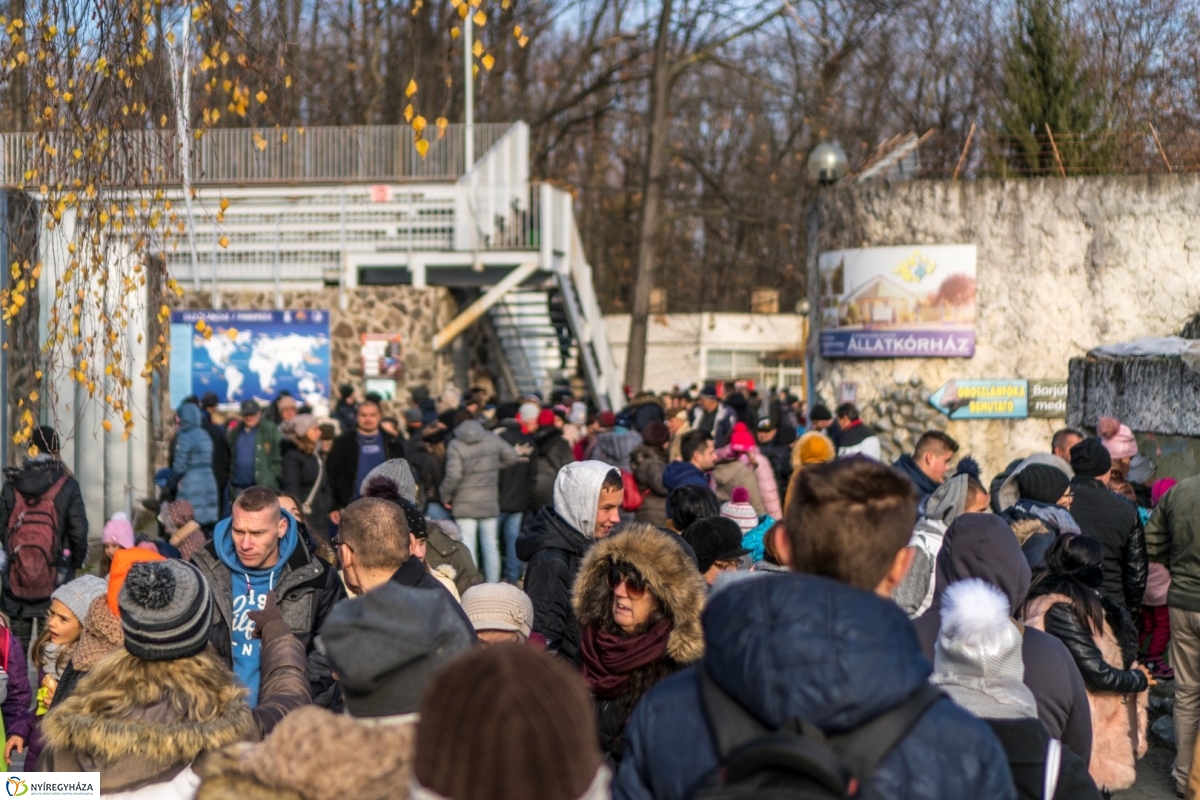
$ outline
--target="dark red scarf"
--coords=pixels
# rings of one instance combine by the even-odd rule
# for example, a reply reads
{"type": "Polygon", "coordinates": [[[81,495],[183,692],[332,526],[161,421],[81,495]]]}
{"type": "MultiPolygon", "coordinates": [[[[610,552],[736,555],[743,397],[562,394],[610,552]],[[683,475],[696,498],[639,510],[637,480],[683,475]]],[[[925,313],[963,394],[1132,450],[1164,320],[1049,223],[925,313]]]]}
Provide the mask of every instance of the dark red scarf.
{"type": "Polygon", "coordinates": [[[663,619],[641,634],[629,637],[592,626],[586,626],[581,633],[580,648],[582,663],[583,678],[594,695],[604,698],[615,698],[623,692],[633,672],[665,658],[668,638],[673,627],[670,619],[663,619]]]}

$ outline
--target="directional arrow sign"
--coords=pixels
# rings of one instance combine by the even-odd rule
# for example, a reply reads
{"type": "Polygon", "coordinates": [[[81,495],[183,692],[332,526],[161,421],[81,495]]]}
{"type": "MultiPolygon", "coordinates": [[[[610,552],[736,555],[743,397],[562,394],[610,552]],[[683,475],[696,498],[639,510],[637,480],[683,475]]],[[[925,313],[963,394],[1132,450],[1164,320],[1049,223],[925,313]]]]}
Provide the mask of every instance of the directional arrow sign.
{"type": "Polygon", "coordinates": [[[1025,379],[952,379],[932,394],[929,401],[933,407],[955,420],[975,419],[1026,418],[1028,414],[1028,385],[1025,379]]]}

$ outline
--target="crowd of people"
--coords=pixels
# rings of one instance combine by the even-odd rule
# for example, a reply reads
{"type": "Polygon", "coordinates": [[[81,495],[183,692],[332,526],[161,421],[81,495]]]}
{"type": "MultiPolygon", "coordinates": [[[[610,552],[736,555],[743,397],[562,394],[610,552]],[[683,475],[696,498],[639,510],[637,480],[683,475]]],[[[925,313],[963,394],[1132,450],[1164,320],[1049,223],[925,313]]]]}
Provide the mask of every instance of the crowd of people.
{"type": "Polygon", "coordinates": [[[101,794],[132,798],[513,798],[657,800],[722,797],[1097,798],[1130,787],[1145,749],[1147,692],[1157,681],[1174,681],[1178,754],[1172,773],[1180,794],[1200,792],[1200,770],[1190,775],[1200,715],[1200,477],[1162,480],[1126,425],[1105,417],[1093,437],[1068,428],[1055,434],[1045,453],[1022,454],[990,481],[945,432],[929,431],[893,465],[882,464],[878,437],[852,404],[804,409],[790,394],[725,383],[662,396],[638,394],[621,411],[597,411],[570,395],[496,405],[481,391],[432,393],[418,385],[400,417],[386,418],[382,401],[344,386],[332,417],[321,420],[288,395],[223,416],[212,396],[184,400],[152,514],[110,518],[90,559],[82,492],[60,461],[54,430],[35,431],[35,456],[6,472],[0,503],[4,559],[2,589],[5,759],[28,770],[101,772],[101,794]]]}

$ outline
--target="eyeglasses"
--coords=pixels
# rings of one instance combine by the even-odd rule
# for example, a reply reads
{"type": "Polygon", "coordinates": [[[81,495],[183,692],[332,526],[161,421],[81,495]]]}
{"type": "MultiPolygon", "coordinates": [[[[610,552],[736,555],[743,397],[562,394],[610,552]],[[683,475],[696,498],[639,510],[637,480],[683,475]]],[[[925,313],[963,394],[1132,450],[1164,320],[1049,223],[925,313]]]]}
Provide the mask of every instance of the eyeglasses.
{"type": "Polygon", "coordinates": [[[629,597],[633,600],[639,600],[647,593],[647,585],[645,579],[632,568],[619,566],[614,564],[610,569],[608,575],[608,587],[615,591],[620,584],[624,583],[629,597]]]}

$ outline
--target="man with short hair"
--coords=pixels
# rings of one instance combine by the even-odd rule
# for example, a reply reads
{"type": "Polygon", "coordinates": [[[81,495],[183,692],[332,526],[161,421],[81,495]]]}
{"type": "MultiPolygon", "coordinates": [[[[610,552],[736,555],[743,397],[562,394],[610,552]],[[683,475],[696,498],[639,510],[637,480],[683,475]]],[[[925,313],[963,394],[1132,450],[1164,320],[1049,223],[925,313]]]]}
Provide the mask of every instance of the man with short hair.
{"type": "Polygon", "coordinates": [[[959,449],[958,442],[943,432],[932,430],[923,434],[918,440],[913,455],[904,454],[892,465],[907,476],[918,490],[919,498],[918,509],[923,509],[926,501],[944,481],[949,464],[959,449]]]}
{"type": "Polygon", "coordinates": [[[878,461],[882,460],[882,454],[880,441],[874,429],[862,422],[857,407],[851,403],[843,403],[837,407],[835,414],[838,425],[838,431],[834,439],[837,455],[840,458],[856,455],[863,455],[878,461]]]}
{"type": "Polygon", "coordinates": [[[261,406],[253,398],[242,402],[240,409],[242,419],[228,433],[228,444],[231,455],[230,482],[231,495],[235,495],[252,486],[258,486],[279,489],[282,470],[282,437],[276,425],[263,417],[261,406]]]}
{"type": "Polygon", "coordinates": [[[738,421],[736,412],[729,406],[718,399],[716,385],[706,384],[701,391],[697,405],[692,410],[691,429],[705,431],[711,436],[717,449],[723,448],[729,444],[733,429],[738,421]]]}
{"type": "Polygon", "coordinates": [[[670,498],[670,492],[679,487],[687,485],[700,486],[712,490],[713,486],[709,474],[715,465],[715,451],[711,434],[706,430],[690,430],[681,439],[681,460],[671,462],[663,471],[662,482],[668,493],[665,513],[669,518],[672,513],[670,498]]]}
{"type": "Polygon", "coordinates": [[[401,438],[387,433],[381,429],[382,413],[379,403],[366,398],[356,409],[356,429],[344,432],[335,439],[327,459],[327,469],[332,496],[331,521],[338,525],[341,510],[360,497],[360,489],[363,479],[376,467],[388,460],[408,457],[405,441],[401,438]]]}
{"type": "Polygon", "coordinates": [[[1057,456],[1065,461],[1069,463],[1071,459],[1071,449],[1085,438],[1081,432],[1073,428],[1063,428],[1054,433],[1051,444],[1053,455],[1057,456]]]}
{"type": "Polygon", "coordinates": [[[619,521],[624,492],[623,482],[619,470],[598,461],[583,461],[566,464],[559,472],[554,484],[554,505],[541,508],[529,521],[516,546],[517,556],[527,562],[524,589],[533,602],[535,610],[534,630],[546,638],[548,651],[574,662],[579,649],[579,633],[571,603],[572,589],[582,559],[595,540],[606,536],[619,521]]]}
{"type": "MultiPolygon", "coordinates": [[[[716,692],[768,731],[788,729],[798,720],[831,735],[850,732],[901,706],[924,690],[931,668],[904,613],[889,599],[913,559],[907,545],[916,513],[916,496],[911,484],[890,468],[861,457],[806,467],[795,480],[794,496],[774,537],[775,550],[794,573],[736,582],[713,593],[704,612],[705,650],[701,664],[660,681],[636,706],[625,731],[625,753],[614,783],[615,800],[680,800],[694,796],[698,788],[725,780],[723,752],[737,743],[719,744],[707,711],[716,692]]],[[[871,770],[850,776],[862,793],[883,798],[1015,798],[1015,791],[1005,753],[989,727],[943,697],[924,707],[898,743],[871,770]]]]}
{"type": "Polygon", "coordinates": [[[419,559],[412,555],[411,533],[403,509],[397,504],[380,498],[365,497],[353,502],[343,510],[341,523],[334,542],[343,578],[349,590],[358,595],[371,591],[391,580],[415,588],[445,590],[441,583],[428,573],[419,559]]]}
{"type": "Polygon", "coordinates": [[[1103,578],[1099,591],[1114,602],[1125,607],[1136,619],[1140,613],[1148,575],[1148,564],[1145,534],[1135,506],[1109,489],[1112,464],[1111,456],[1100,439],[1092,437],[1081,441],[1071,449],[1071,467],[1075,474],[1072,484],[1073,496],[1070,512],[1082,533],[1099,541],[1104,549],[1103,578]]]}
{"type": "MultiPolygon", "coordinates": [[[[241,492],[233,503],[232,517],[217,523],[212,541],[193,555],[192,562],[203,572],[214,593],[213,624],[209,640],[250,692],[248,701],[252,707],[257,704],[260,676],[261,640],[253,638],[249,612],[263,610],[268,594],[274,593],[285,621],[305,646],[313,665],[313,636],[335,603],[347,596],[337,571],[309,552],[298,532],[296,520],[281,509],[274,490],[254,485],[241,492]]],[[[320,680],[314,684],[314,697],[324,688],[320,680]]]]}

